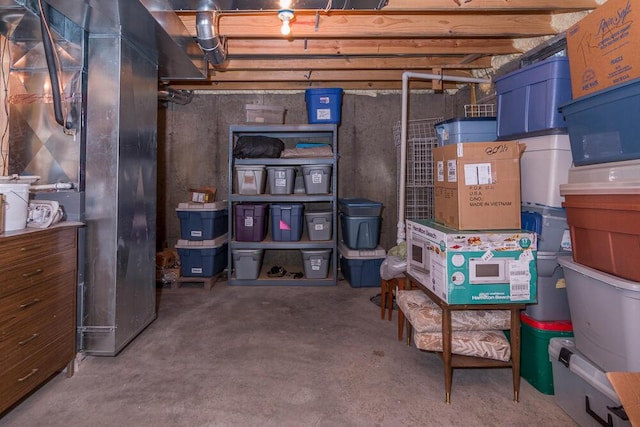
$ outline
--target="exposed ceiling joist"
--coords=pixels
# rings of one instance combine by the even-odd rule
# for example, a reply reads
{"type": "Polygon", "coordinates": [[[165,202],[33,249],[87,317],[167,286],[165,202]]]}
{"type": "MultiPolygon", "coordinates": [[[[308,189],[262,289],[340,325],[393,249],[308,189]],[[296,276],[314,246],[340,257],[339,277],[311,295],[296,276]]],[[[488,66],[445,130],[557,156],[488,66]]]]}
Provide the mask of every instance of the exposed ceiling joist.
{"type": "MultiPolygon", "coordinates": [[[[171,82],[181,87],[208,88],[219,90],[269,89],[300,89],[310,85],[316,87],[339,86],[345,89],[400,89],[402,70],[431,73],[436,69],[448,74],[486,75],[498,58],[518,54],[562,33],[564,29],[599,5],[597,0],[389,0],[382,9],[343,10],[339,9],[297,9],[293,0],[294,18],[291,24],[291,34],[286,37],[280,34],[281,21],[278,16],[276,2],[264,0],[269,7],[256,10],[236,7],[232,10],[219,10],[214,13],[214,33],[224,42],[226,62],[209,67],[209,77],[207,82],[171,82]]],[[[175,11],[189,34],[195,38],[196,11],[184,7],[175,11]]],[[[411,88],[431,88],[433,82],[413,82],[411,88]]],[[[186,6],[191,0],[178,0],[186,6]]],[[[248,3],[230,2],[237,6],[248,3]]],[[[456,85],[444,84],[445,89],[456,85]]],[[[191,52],[197,56],[202,52],[191,52]]]]}

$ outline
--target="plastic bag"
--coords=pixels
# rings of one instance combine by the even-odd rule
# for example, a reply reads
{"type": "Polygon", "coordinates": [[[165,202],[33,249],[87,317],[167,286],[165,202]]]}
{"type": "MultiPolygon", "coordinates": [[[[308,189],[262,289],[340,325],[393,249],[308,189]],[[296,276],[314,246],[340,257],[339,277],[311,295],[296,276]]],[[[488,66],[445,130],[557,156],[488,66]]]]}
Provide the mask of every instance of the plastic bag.
{"type": "Polygon", "coordinates": [[[406,271],[407,267],[407,260],[397,256],[387,255],[383,261],[380,267],[380,275],[382,279],[387,280],[398,277],[402,277],[406,271]]]}
{"type": "Polygon", "coordinates": [[[284,148],[284,142],[277,138],[259,135],[248,135],[239,137],[233,150],[233,156],[236,158],[279,158],[284,148]]]}

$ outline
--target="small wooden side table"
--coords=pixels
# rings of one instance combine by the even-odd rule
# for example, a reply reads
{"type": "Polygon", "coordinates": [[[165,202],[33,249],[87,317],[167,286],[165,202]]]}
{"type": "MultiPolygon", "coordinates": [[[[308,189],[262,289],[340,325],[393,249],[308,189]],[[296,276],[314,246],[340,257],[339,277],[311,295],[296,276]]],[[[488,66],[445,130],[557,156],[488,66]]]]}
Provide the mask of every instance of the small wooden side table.
{"type": "Polygon", "coordinates": [[[441,356],[443,360],[445,373],[445,402],[450,404],[453,368],[512,367],[514,401],[519,401],[520,373],[520,311],[525,308],[525,303],[483,304],[457,304],[451,305],[444,301],[410,274],[406,273],[407,280],[405,285],[407,290],[413,287],[420,289],[442,309],[442,329],[443,349],[441,356]],[[511,360],[507,362],[484,358],[451,354],[451,337],[452,333],[451,322],[451,312],[460,310],[510,310],[511,314],[510,332],[511,354],[511,360]]]}

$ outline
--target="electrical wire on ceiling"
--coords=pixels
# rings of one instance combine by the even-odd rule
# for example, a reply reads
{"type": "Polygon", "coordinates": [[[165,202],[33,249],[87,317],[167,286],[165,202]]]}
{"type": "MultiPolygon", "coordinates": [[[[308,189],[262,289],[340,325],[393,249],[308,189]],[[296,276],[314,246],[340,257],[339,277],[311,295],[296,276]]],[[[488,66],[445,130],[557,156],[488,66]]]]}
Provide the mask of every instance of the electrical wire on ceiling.
{"type": "Polygon", "coordinates": [[[73,134],[73,127],[70,121],[64,119],[69,117],[69,113],[67,104],[63,102],[62,97],[64,93],[64,89],[62,81],[61,71],[62,69],[59,57],[55,48],[54,40],[42,0],[38,0],[38,6],[39,10],[43,43],[47,65],[51,82],[51,87],[55,119],[57,123],[61,125],[66,133],[73,134]]]}

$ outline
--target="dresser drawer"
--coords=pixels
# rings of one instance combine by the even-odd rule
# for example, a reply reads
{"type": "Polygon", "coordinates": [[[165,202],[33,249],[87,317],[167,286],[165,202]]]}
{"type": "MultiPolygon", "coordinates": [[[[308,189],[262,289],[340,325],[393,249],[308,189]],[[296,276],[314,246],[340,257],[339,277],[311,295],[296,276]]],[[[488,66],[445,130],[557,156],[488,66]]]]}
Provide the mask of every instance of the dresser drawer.
{"type": "Polygon", "coordinates": [[[52,277],[68,271],[75,270],[76,266],[76,253],[75,249],[69,249],[64,251],[46,255],[38,260],[24,263],[18,263],[9,267],[0,268],[0,298],[11,293],[19,291],[33,285],[49,281],[52,277]]]}
{"type": "MultiPolygon", "coordinates": [[[[58,339],[68,336],[75,340],[75,311],[73,287],[67,285],[62,287],[67,292],[59,292],[51,297],[47,296],[39,306],[33,305],[31,310],[27,310],[12,316],[5,316],[5,320],[0,323],[0,373],[4,372],[49,344],[58,339]]],[[[63,276],[63,281],[68,279],[63,276]]]]}
{"type": "Polygon", "coordinates": [[[76,227],[57,227],[49,229],[41,230],[30,232],[25,232],[25,234],[0,238],[0,248],[2,252],[2,257],[0,257],[0,270],[14,265],[20,263],[39,259],[48,255],[66,251],[70,249],[75,252],[76,246],[76,237],[77,231],[76,227]]]}
{"type": "Polygon", "coordinates": [[[49,308],[57,305],[64,304],[63,300],[67,298],[72,304],[75,300],[76,285],[75,287],[75,271],[70,271],[56,276],[45,282],[35,284],[20,291],[5,296],[0,298],[0,330],[4,331],[16,324],[24,320],[34,319],[39,316],[49,308]]]}
{"type": "Polygon", "coordinates": [[[0,413],[12,405],[31,390],[46,380],[55,373],[65,368],[67,364],[74,358],[75,354],[74,341],[72,336],[59,339],[35,353],[30,357],[22,361],[11,369],[1,374],[0,375],[0,413]]]}

